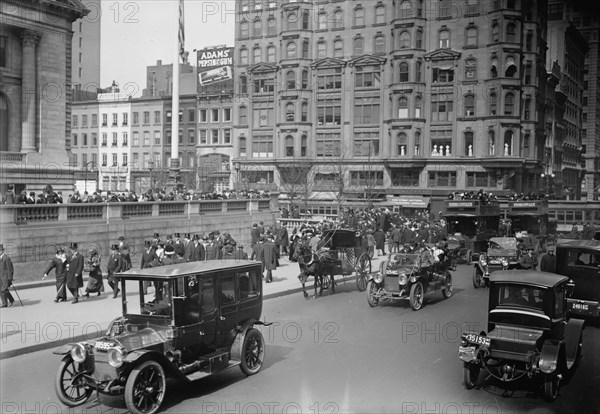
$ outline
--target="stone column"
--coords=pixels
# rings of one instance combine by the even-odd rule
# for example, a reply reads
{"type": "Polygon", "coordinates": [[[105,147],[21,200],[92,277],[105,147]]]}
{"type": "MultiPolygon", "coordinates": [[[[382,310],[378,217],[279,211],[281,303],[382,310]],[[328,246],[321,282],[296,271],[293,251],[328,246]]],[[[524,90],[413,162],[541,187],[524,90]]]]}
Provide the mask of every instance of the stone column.
{"type": "Polygon", "coordinates": [[[21,117],[22,128],[21,151],[23,153],[36,152],[36,147],[35,138],[37,89],[36,80],[36,46],[40,38],[39,34],[30,30],[26,30],[21,33],[23,55],[22,64],[22,94],[21,117]]]}

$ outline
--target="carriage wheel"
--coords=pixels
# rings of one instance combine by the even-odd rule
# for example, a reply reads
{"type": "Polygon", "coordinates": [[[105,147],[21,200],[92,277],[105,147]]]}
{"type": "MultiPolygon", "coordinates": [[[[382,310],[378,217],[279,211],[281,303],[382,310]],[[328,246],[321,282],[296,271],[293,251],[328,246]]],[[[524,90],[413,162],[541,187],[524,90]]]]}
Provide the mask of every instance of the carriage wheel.
{"type": "Polygon", "coordinates": [[[368,278],[368,274],[371,273],[371,260],[367,254],[363,253],[358,259],[356,266],[356,281],[359,291],[364,291],[367,287],[368,278]]]}
{"type": "Polygon", "coordinates": [[[331,284],[331,277],[332,279],[333,275],[323,275],[322,278],[322,286],[323,290],[326,290],[330,288],[331,284]]]}

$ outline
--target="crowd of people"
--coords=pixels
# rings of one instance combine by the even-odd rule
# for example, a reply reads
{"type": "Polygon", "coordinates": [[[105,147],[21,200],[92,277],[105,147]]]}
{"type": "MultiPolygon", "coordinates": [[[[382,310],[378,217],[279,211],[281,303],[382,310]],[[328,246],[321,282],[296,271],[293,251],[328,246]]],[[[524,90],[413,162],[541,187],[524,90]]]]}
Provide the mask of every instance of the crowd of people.
{"type": "Polygon", "coordinates": [[[450,193],[448,197],[449,200],[478,200],[484,204],[488,204],[491,202],[498,200],[497,196],[491,193],[485,193],[482,188],[476,193],[473,191],[459,193],[457,192],[450,193]]]}
{"type": "Polygon", "coordinates": [[[65,198],[61,191],[55,192],[51,185],[47,185],[43,191],[37,195],[32,191],[22,190],[17,196],[13,185],[9,185],[7,191],[1,195],[0,204],[42,204],[85,203],[130,202],[178,201],[199,200],[253,199],[258,198],[270,198],[271,194],[267,191],[251,190],[226,190],[222,192],[204,192],[192,190],[188,190],[185,186],[168,192],[165,188],[157,189],[151,189],[139,195],[132,191],[95,191],[90,194],[86,190],[82,194],[79,190],[75,190],[65,198]]]}

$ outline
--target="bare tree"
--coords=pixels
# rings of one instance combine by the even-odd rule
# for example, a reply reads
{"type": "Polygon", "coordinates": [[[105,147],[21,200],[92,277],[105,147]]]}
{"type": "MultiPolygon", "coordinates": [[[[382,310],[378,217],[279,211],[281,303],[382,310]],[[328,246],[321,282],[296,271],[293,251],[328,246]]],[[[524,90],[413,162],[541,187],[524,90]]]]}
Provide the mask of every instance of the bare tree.
{"type": "Polygon", "coordinates": [[[295,205],[294,200],[297,197],[304,198],[305,207],[312,191],[312,178],[311,174],[312,170],[312,166],[308,163],[298,162],[292,162],[292,163],[281,165],[278,168],[281,186],[290,198],[290,210],[293,210],[295,205]]]}
{"type": "Polygon", "coordinates": [[[374,167],[372,157],[374,154],[374,149],[371,143],[369,146],[367,156],[367,162],[363,164],[362,177],[359,177],[359,182],[363,189],[364,196],[370,210],[372,208],[375,200],[379,199],[382,193],[379,182],[382,172],[374,167]]]}

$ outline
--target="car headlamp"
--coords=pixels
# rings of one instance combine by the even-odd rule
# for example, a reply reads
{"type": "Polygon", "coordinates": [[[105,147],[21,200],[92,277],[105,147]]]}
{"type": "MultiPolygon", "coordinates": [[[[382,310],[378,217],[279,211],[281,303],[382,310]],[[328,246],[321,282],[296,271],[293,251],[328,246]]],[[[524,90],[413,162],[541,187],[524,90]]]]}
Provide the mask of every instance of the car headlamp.
{"type": "Polygon", "coordinates": [[[377,273],[375,273],[373,278],[375,282],[376,283],[380,283],[382,282],[384,278],[383,273],[379,272],[377,273]]]}
{"type": "Polygon", "coordinates": [[[405,274],[401,274],[399,277],[399,285],[406,285],[406,284],[408,281],[408,279],[406,275],[405,274]]]}
{"type": "Polygon", "coordinates": [[[487,260],[486,256],[482,254],[479,259],[480,260],[480,264],[485,266],[487,264],[487,260]]]}
{"type": "Polygon", "coordinates": [[[74,361],[78,363],[84,362],[87,356],[87,350],[84,344],[80,343],[77,343],[71,350],[71,356],[74,361]]]}
{"type": "Polygon", "coordinates": [[[501,263],[503,267],[507,267],[509,264],[508,260],[506,258],[502,258],[501,261],[501,263]]]}
{"type": "Polygon", "coordinates": [[[113,347],[108,351],[107,356],[107,360],[109,364],[113,367],[117,368],[121,366],[123,363],[124,358],[124,354],[122,350],[119,348],[113,347]]]}

